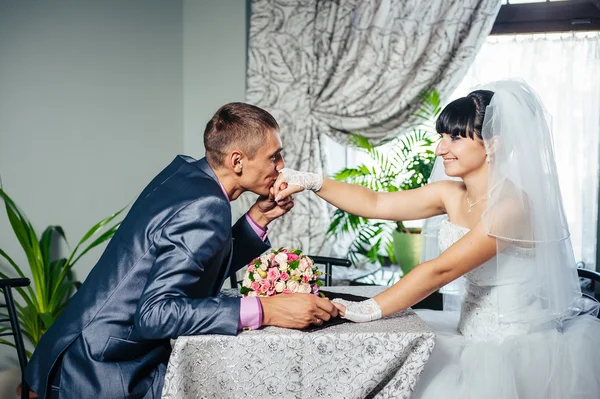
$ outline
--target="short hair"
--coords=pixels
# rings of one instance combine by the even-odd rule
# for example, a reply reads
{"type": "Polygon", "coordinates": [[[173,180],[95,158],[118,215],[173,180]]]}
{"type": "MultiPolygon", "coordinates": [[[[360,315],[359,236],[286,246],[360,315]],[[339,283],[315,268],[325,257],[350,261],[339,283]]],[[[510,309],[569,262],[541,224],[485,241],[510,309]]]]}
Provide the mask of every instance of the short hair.
{"type": "Polygon", "coordinates": [[[441,134],[444,133],[454,136],[468,137],[472,139],[478,138],[482,141],[482,127],[485,115],[486,108],[490,103],[493,96],[494,92],[487,90],[477,90],[470,93],[465,97],[462,97],[451,102],[441,112],[436,122],[436,131],[441,134]]]}
{"type": "Polygon", "coordinates": [[[266,135],[271,131],[279,132],[279,125],[273,116],[265,110],[250,104],[237,102],[222,105],[207,124],[204,133],[204,143],[207,160],[212,167],[223,167],[224,156],[232,149],[236,147],[252,160],[265,141],[266,135]]]}

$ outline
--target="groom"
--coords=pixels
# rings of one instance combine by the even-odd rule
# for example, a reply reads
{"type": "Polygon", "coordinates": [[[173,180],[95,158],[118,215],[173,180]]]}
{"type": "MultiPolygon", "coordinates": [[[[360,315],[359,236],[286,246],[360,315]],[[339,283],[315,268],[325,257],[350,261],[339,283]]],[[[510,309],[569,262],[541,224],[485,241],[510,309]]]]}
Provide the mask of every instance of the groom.
{"type": "Polygon", "coordinates": [[[26,380],[40,397],[85,398],[160,398],[170,350],[170,340],[185,335],[212,334],[234,335],[245,329],[255,329],[264,324],[298,329],[337,316],[337,310],[328,300],[308,294],[283,295],[267,298],[216,298],[224,279],[270,247],[265,228],[274,219],[288,212],[293,206],[292,200],[278,204],[273,201],[272,186],[284,165],[278,124],[269,113],[257,107],[242,103],[232,103],[221,107],[207,124],[204,135],[206,158],[197,161],[189,157],[179,156],[150,182],[135,202],[98,262],[58,319],[41,339],[26,370],[26,380]],[[245,190],[261,195],[251,209],[232,226],[230,202],[238,198],[245,190]]]}

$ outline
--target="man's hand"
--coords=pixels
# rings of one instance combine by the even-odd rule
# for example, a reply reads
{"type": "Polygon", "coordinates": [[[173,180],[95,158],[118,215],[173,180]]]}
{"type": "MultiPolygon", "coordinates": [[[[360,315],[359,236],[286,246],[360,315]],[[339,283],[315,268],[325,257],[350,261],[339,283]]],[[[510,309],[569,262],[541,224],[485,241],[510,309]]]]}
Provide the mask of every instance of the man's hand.
{"type": "Polygon", "coordinates": [[[274,202],[274,189],[272,186],[269,196],[260,196],[248,212],[251,218],[257,223],[264,228],[273,220],[283,215],[291,210],[294,204],[292,195],[278,202],[274,202]]]}
{"type": "Polygon", "coordinates": [[[293,294],[287,294],[277,295],[270,297],[259,297],[263,310],[263,325],[269,325],[287,328],[294,328],[299,329],[308,327],[311,324],[319,325],[333,317],[337,317],[338,313],[337,308],[328,299],[318,297],[312,294],[306,294],[297,293],[293,294]]]}

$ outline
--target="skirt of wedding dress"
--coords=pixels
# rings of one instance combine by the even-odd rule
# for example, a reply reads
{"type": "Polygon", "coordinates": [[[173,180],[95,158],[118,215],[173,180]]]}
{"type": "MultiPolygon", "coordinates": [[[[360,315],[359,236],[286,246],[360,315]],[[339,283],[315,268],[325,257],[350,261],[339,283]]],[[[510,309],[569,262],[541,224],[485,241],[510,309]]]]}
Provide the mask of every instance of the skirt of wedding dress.
{"type": "Polygon", "coordinates": [[[458,320],[455,313],[425,310],[419,310],[418,314],[436,332],[436,346],[418,382],[412,398],[441,399],[574,399],[600,399],[600,320],[590,316],[578,316],[568,321],[561,332],[554,330],[539,331],[525,335],[511,336],[500,342],[467,340],[456,330],[458,320]]]}

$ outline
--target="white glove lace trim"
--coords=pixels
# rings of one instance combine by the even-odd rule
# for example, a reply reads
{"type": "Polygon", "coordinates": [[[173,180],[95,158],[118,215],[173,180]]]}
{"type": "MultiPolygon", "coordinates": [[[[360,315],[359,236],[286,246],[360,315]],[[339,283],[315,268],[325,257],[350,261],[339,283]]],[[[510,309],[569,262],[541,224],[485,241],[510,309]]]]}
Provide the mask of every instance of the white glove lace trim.
{"type": "Polygon", "coordinates": [[[295,185],[300,186],[308,190],[317,191],[321,189],[323,182],[323,178],[321,175],[314,173],[297,171],[289,168],[285,168],[279,171],[283,174],[288,185],[295,185]]]}

